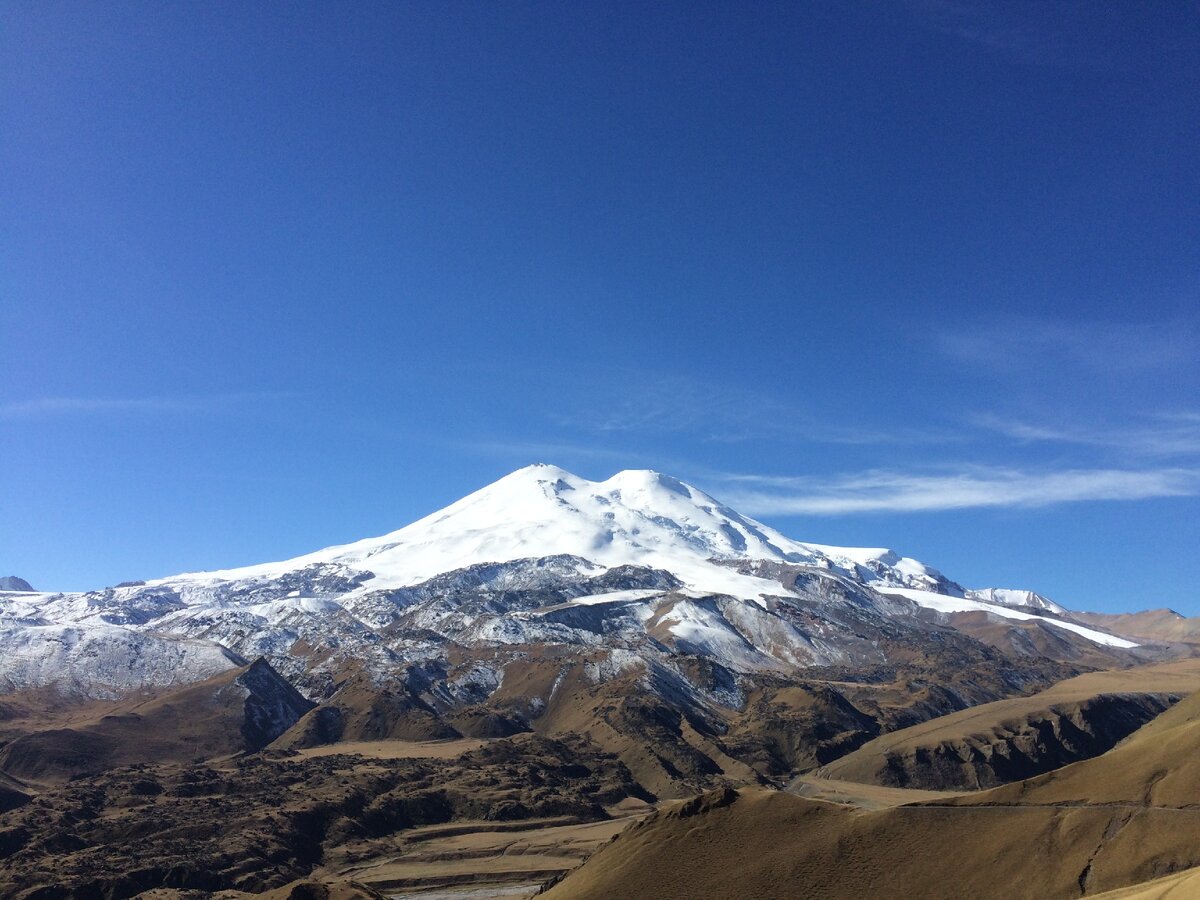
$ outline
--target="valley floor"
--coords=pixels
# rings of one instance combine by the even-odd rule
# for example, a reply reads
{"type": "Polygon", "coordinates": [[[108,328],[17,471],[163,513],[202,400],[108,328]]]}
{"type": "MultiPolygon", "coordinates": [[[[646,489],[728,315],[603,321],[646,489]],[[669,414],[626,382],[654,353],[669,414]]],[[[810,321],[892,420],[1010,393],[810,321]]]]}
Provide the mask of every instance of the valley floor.
{"type": "Polygon", "coordinates": [[[335,856],[318,873],[335,880],[352,880],[390,896],[414,900],[486,900],[493,898],[524,898],[534,896],[545,882],[572,869],[632,823],[648,815],[651,807],[615,810],[613,820],[598,822],[579,822],[568,819],[527,820],[509,828],[494,822],[458,822],[448,826],[437,826],[408,832],[382,855],[350,864],[335,856]]]}
{"type": "MultiPolygon", "coordinates": [[[[548,880],[571,871],[612,839],[662,806],[631,799],[605,810],[612,818],[606,821],[580,822],[564,816],[508,823],[463,821],[408,830],[382,842],[338,848],[313,875],[331,881],[352,881],[400,900],[527,900],[537,895],[548,880]]],[[[793,780],[786,789],[796,795],[861,809],[876,810],[961,796],[962,792],[931,791],[876,786],[803,775],[793,780]]],[[[451,758],[485,743],[481,741],[386,741],[348,743],[302,751],[301,756],[360,755],[372,759],[451,758]]]]}

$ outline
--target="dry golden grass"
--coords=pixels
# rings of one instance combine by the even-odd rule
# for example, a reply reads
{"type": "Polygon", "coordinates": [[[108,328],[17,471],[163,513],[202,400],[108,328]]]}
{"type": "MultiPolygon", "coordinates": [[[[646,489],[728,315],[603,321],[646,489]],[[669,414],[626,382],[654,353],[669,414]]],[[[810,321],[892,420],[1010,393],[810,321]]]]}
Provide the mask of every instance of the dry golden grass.
{"type": "Polygon", "coordinates": [[[1193,869],[1148,882],[1095,895],[1095,900],[1192,900],[1200,896],[1200,869],[1193,869]]]}
{"type": "Polygon", "coordinates": [[[1163,694],[1188,695],[1200,689],[1200,659],[1187,659],[1156,665],[1090,673],[1066,680],[1034,695],[996,701],[937,718],[878,737],[853,752],[823,767],[819,773],[829,778],[868,783],[875,782],[886,768],[888,757],[900,757],[943,745],[953,745],[977,739],[987,740],[990,736],[1019,728],[1022,723],[1047,713],[1054,708],[1063,709],[1104,694],[1163,694]]]}
{"type": "Polygon", "coordinates": [[[1080,621],[1122,635],[1154,641],[1175,641],[1189,643],[1200,643],[1200,618],[1186,618],[1169,609],[1157,609],[1125,614],[1073,613],[1080,621]]]}
{"type": "Polygon", "coordinates": [[[1187,698],[1145,726],[1123,743],[1101,756],[1073,764],[1040,776],[997,788],[953,802],[1007,804],[1129,804],[1200,809],[1200,692],[1187,698]]]}
{"type": "MultiPolygon", "coordinates": [[[[550,900],[621,897],[630,900],[704,900],[733,897],[845,900],[880,897],[920,897],[929,900],[1054,900],[1124,890],[1113,897],[1142,899],[1200,897],[1200,874],[1182,871],[1200,865],[1200,693],[1187,698],[1108,753],[1023,782],[931,802],[880,809],[858,809],[758,788],[712,794],[672,806],[622,834],[548,892],[550,900]],[[1179,873],[1156,883],[1165,873],[1179,873]]],[[[1105,673],[1095,680],[1126,683],[1126,675],[1105,673]]]]}
{"type": "Polygon", "coordinates": [[[958,792],[934,791],[887,787],[877,785],[829,779],[813,775],[802,775],[792,781],[787,789],[798,796],[867,809],[885,809],[907,804],[929,802],[957,796],[958,792]]]}
{"type": "Polygon", "coordinates": [[[663,814],[623,834],[549,892],[547,898],[625,898],[629,900],[704,900],[735,897],[849,900],[878,897],[920,897],[929,900],[1050,900],[1080,896],[1082,884],[1092,893],[1151,878],[1156,868],[1200,863],[1200,814],[1152,809],[913,806],[866,812],[762,789],[744,789],[734,803],[687,817],[663,814]]]}

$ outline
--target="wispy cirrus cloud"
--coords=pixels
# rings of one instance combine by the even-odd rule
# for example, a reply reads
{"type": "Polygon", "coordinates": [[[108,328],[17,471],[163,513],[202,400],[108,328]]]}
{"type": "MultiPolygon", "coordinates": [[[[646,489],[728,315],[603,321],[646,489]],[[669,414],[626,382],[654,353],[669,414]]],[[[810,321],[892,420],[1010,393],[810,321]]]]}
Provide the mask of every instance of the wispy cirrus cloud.
{"type": "Polygon", "coordinates": [[[771,392],[719,384],[689,376],[655,376],[647,373],[623,372],[613,379],[614,389],[610,395],[591,398],[586,402],[575,402],[571,410],[553,417],[558,427],[609,436],[620,434],[685,435],[696,441],[733,444],[758,439],[780,438],[818,444],[867,445],[913,445],[956,442],[962,437],[949,429],[934,427],[891,427],[850,424],[845,418],[833,421],[802,404],[771,392]]]}
{"type": "Polygon", "coordinates": [[[75,415],[91,415],[111,413],[160,414],[202,412],[218,412],[244,405],[289,399],[298,396],[292,392],[242,392],[221,394],[199,395],[121,397],[55,396],[0,402],[0,419],[8,420],[75,415]]]}
{"type": "Polygon", "coordinates": [[[918,4],[934,17],[938,31],[997,50],[1002,50],[1031,61],[1052,61],[1062,56],[1062,45],[1060,41],[1015,16],[1008,16],[987,4],[966,3],[959,0],[926,0],[918,4]]]}
{"type": "Polygon", "coordinates": [[[960,362],[1014,372],[1052,371],[1063,362],[1092,373],[1127,374],[1146,370],[1165,369],[1200,362],[1200,318],[1137,323],[1061,320],[1033,317],[1005,317],[944,331],[937,338],[937,344],[945,354],[960,362]]]}
{"type": "Polygon", "coordinates": [[[1120,62],[1111,51],[1111,44],[1123,37],[1121,26],[1128,30],[1129,8],[1122,7],[1117,14],[1103,4],[1080,2],[1039,3],[1035,1],[996,3],[968,0],[910,0],[910,4],[938,31],[997,52],[1023,64],[1079,69],[1109,69],[1120,62]]]}
{"type": "Polygon", "coordinates": [[[1042,472],[1006,468],[974,467],[939,473],[916,473],[877,469],[822,478],[808,477],[795,478],[729,474],[721,497],[732,506],[751,515],[841,515],[859,513],[926,512],[982,508],[1036,508],[1083,501],[1127,501],[1200,494],[1200,468],[1166,468],[1143,470],[1105,469],[1078,469],[1042,472]]]}
{"type": "Polygon", "coordinates": [[[993,415],[974,416],[971,420],[973,425],[1025,443],[1051,442],[1117,450],[1142,456],[1190,456],[1200,454],[1200,412],[1187,411],[1149,415],[1136,422],[1117,425],[1107,424],[1050,424],[993,415]]]}

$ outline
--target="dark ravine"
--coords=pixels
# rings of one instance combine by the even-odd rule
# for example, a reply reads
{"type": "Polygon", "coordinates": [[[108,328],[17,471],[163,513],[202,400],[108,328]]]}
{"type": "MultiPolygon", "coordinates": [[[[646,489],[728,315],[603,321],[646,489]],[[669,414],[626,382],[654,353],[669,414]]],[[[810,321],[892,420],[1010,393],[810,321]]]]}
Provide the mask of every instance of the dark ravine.
{"type": "Polygon", "coordinates": [[[24,805],[32,799],[25,786],[15,779],[5,775],[0,771],[0,814],[24,805]]]}
{"type": "Polygon", "coordinates": [[[882,784],[940,790],[951,789],[978,790],[1032,777],[1106,752],[1181,698],[1173,695],[1133,694],[1129,695],[1104,695],[1077,705],[1052,709],[1046,717],[1032,720],[987,742],[940,747],[909,768],[904,760],[895,758],[889,761],[889,770],[896,778],[883,778],[882,784]]]}
{"type": "Polygon", "coordinates": [[[896,750],[878,749],[869,744],[819,770],[826,777],[878,784],[882,786],[935,790],[980,790],[1031,777],[1102,754],[1180,700],[1182,695],[1161,693],[1105,693],[1082,701],[1059,703],[1015,721],[1004,721],[989,730],[948,740],[932,739],[920,746],[902,746],[896,750]]]}

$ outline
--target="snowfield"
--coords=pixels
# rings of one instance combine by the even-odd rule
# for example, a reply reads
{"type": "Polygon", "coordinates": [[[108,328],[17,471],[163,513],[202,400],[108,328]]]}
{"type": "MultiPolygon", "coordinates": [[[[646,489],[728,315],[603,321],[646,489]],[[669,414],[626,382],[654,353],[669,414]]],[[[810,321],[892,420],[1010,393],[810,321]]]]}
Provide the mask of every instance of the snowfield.
{"type": "Polygon", "coordinates": [[[1059,628],[1071,631],[1101,645],[1128,649],[1138,646],[1137,643],[1071,622],[1063,621],[1055,618],[1022,612],[1000,604],[993,604],[978,600],[945,596],[924,591],[886,586],[878,588],[882,593],[909,598],[923,607],[947,613],[974,611],[983,611],[1002,618],[1027,621],[1034,620],[1059,628]]]}

